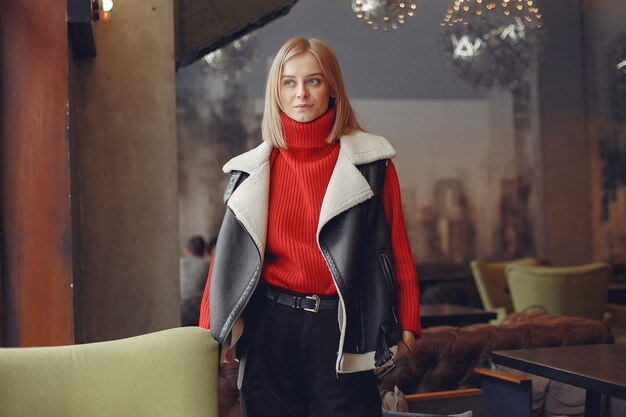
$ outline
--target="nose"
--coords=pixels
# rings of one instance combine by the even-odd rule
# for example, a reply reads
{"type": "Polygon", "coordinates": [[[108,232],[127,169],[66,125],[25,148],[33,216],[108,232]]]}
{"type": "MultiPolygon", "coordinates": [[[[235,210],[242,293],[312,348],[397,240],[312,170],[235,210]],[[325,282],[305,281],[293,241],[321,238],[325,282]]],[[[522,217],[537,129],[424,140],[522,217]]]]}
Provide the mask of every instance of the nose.
{"type": "Polygon", "coordinates": [[[298,88],[297,94],[297,98],[301,99],[303,98],[307,98],[308,96],[308,91],[305,85],[300,85],[298,88]]]}

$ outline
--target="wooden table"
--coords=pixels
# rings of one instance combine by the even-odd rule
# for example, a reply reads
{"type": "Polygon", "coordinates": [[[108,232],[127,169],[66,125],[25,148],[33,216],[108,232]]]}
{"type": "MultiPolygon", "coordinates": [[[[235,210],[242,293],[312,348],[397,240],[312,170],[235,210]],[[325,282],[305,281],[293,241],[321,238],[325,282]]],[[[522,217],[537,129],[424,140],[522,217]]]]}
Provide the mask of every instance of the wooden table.
{"type": "Polygon", "coordinates": [[[597,344],[589,345],[528,349],[498,351],[492,352],[492,359],[496,363],[586,389],[585,417],[596,417],[600,415],[600,400],[602,394],[617,398],[626,399],[626,344],[597,344]]]}
{"type": "Polygon", "coordinates": [[[497,313],[479,309],[450,304],[425,304],[420,306],[420,317],[423,328],[443,325],[460,326],[471,324],[488,322],[488,321],[497,317],[497,313]]]}

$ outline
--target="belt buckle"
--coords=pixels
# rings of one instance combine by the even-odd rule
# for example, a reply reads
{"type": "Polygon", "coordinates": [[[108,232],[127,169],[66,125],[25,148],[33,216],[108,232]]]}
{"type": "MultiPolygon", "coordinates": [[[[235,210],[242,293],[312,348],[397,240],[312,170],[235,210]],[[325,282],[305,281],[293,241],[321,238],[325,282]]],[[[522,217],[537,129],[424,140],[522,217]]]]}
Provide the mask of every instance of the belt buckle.
{"type": "Polygon", "coordinates": [[[320,303],[320,297],[316,294],[313,295],[304,297],[307,299],[310,299],[315,300],[315,307],[313,308],[308,308],[304,307],[303,310],[310,312],[316,313],[319,311],[320,303]]]}

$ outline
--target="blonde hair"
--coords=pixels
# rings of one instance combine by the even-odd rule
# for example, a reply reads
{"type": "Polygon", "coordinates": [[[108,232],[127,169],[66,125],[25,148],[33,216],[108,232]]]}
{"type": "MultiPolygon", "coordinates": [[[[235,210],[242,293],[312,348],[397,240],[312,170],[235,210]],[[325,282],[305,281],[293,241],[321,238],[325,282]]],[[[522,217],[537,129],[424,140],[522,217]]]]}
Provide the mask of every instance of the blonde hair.
{"type": "Polygon", "coordinates": [[[312,38],[294,37],[283,44],[273,60],[268,76],[265,92],[265,102],[262,123],[262,135],[264,140],[274,146],[286,148],[287,144],[283,134],[283,129],[280,116],[281,110],[281,105],[279,92],[282,73],[284,63],[294,56],[306,52],[311,53],[319,63],[323,74],[331,89],[331,94],[334,98],[335,116],[335,121],[327,140],[328,144],[341,136],[362,129],[351,106],[346,93],[340,67],[335,54],[327,43],[319,39],[312,38]]]}

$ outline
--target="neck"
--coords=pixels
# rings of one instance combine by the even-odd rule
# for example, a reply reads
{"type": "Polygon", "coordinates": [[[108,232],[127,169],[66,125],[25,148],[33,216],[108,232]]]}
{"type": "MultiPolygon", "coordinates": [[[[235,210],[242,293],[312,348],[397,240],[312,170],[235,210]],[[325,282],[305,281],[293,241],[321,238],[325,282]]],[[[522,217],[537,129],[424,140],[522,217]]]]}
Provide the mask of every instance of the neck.
{"type": "Polygon", "coordinates": [[[327,140],[335,121],[335,108],[330,108],[325,114],[314,120],[309,122],[298,122],[288,117],[285,113],[281,112],[281,119],[284,133],[288,148],[318,148],[327,145],[327,140]]]}

